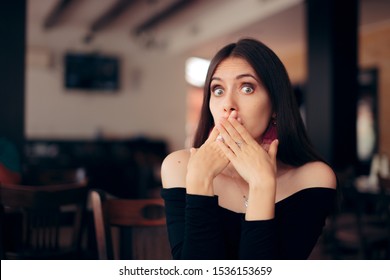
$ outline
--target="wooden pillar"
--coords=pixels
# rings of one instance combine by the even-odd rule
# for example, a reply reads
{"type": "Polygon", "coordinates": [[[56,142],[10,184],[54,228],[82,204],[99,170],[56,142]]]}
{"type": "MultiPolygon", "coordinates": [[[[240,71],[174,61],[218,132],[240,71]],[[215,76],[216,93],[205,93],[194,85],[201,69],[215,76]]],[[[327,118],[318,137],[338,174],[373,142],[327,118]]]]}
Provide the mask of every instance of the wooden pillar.
{"type": "Polygon", "coordinates": [[[357,77],[357,54],[358,44],[357,40],[358,22],[358,0],[347,0],[343,1],[333,0],[307,0],[307,32],[308,54],[308,77],[306,101],[306,116],[308,133],[317,149],[332,165],[337,170],[342,170],[347,167],[356,164],[357,153],[356,148],[356,105],[358,92],[357,77]]]}
{"type": "Polygon", "coordinates": [[[0,49],[0,97],[0,137],[5,137],[15,144],[21,156],[23,155],[24,145],[24,133],[25,123],[24,119],[25,113],[25,72],[26,16],[26,0],[13,0],[11,1],[0,1],[0,36],[1,40],[0,49]]]}

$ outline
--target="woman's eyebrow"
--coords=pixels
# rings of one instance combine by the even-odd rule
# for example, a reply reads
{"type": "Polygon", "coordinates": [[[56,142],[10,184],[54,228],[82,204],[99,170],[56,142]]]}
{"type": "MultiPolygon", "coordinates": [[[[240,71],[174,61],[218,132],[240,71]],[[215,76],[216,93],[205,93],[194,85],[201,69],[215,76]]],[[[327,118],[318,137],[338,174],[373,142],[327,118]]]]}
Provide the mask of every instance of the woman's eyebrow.
{"type": "MultiPolygon", "coordinates": [[[[240,79],[248,77],[250,77],[254,79],[259,82],[259,79],[255,76],[251,74],[241,74],[237,76],[236,75],[236,79],[240,79]]],[[[213,77],[212,76],[211,81],[215,80],[222,81],[222,79],[218,77],[213,77]]]]}
{"type": "Polygon", "coordinates": [[[241,74],[237,76],[236,75],[236,79],[240,79],[248,77],[250,77],[254,79],[258,82],[259,82],[258,78],[255,76],[251,74],[241,74]]]}

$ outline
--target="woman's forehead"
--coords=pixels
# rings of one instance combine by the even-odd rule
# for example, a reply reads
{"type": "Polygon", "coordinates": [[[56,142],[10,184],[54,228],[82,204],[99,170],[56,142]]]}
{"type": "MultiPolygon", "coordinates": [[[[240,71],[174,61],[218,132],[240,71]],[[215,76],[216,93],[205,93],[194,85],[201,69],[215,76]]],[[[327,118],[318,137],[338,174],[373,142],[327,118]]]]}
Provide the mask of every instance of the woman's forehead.
{"type": "Polygon", "coordinates": [[[212,77],[213,79],[217,78],[218,79],[234,79],[241,75],[244,75],[249,74],[252,76],[256,77],[258,79],[257,75],[255,71],[252,67],[245,59],[236,57],[228,57],[220,62],[216,68],[212,77]]]}

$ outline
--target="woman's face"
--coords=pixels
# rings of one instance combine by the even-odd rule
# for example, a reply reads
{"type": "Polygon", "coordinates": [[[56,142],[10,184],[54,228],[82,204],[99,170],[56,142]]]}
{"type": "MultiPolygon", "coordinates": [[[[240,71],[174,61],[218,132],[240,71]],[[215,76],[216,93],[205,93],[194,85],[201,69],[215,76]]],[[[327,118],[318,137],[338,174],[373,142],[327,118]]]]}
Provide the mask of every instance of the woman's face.
{"type": "Polygon", "coordinates": [[[220,119],[224,117],[227,118],[233,110],[237,111],[237,118],[240,118],[243,125],[255,139],[260,142],[263,134],[268,126],[272,112],[272,105],[268,94],[254,70],[244,59],[232,57],[229,57],[221,62],[217,67],[210,84],[210,101],[209,105],[215,124],[218,124],[220,119]]]}

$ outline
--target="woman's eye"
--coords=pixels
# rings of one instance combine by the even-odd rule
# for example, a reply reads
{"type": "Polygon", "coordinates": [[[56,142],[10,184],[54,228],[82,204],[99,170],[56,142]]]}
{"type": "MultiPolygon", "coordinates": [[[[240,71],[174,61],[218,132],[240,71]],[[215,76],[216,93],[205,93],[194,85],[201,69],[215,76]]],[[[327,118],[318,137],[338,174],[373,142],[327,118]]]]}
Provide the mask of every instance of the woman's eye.
{"type": "Polygon", "coordinates": [[[250,94],[254,92],[254,91],[253,87],[249,86],[244,86],[243,85],[242,90],[245,94],[250,94]]]}
{"type": "Polygon", "coordinates": [[[213,94],[216,96],[221,96],[223,93],[224,92],[223,89],[219,88],[214,88],[213,90],[213,94]]]}

